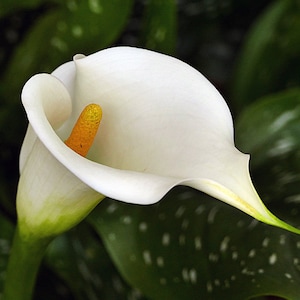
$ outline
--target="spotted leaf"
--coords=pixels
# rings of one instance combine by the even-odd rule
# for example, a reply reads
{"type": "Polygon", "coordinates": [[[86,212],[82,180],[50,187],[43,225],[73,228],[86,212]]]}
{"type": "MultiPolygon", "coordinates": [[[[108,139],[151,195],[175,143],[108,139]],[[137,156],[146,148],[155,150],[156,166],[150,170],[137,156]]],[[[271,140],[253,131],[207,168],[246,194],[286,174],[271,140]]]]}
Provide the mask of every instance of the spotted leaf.
{"type": "Polygon", "coordinates": [[[154,0],[148,1],[148,5],[146,7],[146,11],[144,15],[144,23],[142,35],[142,44],[148,49],[156,50],[156,51],[169,54],[173,54],[175,49],[176,41],[176,4],[174,0],[154,0]]]}
{"type": "Polygon", "coordinates": [[[123,276],[130,284],[139,289],[151,299],[229,299],[236,300],[247,299],[260,295],[275,295],[297,300],[300,292],[299,284],[300,276],[300,237],[287,232],[261,223],[226,205],[195,191],[175,189],[159,203],[151,206],[137,206],[125,204],[110,200],[102,202],[96,211],[92,213],[89,219],[103,240],[113,260],[123,276]]]}
{"type": "Polygon", "coordinates": [[[133,0],[117,0],[109,1],[91,0],[87,1],[77,0],[67,0],[54,3],[40,13],[35,19],[31,27],[27,29],[25,36],[22,37],[22,41],[14,52],[7,69],[2,83],[6,88],[7,97],[2,97],[12,99],[19,102],[19,94],[23,84],[33,73],[51,71],[59,65],[71,59],[75,53],[82,53],[87,54],[109,46],[116,40],[126,24],[127,19],[131,11],[133,0]]]}
{"type": "Polygon", "coordinates": [[[300,175],[299,151],[300,147],[300,89],[291,89],[267,96],[260,99],[251,105],[241,114],[236,123],[236,141],[239,148],[243,151],[251,154],[251,159],[250,164],[252,171],[253,178],[260,194],[269,207],[279,216],[288,222],[297,225],[299,223],[300,175]]]}
{"type": "Polygon", "coordinates": [[[46,254],[46,260],[47,264],[65,283],[72,293],[72,299],[80,300],[87,299],[116,299],[120,300],[124,299],[139,300],[145,299],[138,290],[130,288],[123,280],[114,266],[100,240],[86,224],[82,224],[69,232],[56,238],[51,244],[46,254]]]}

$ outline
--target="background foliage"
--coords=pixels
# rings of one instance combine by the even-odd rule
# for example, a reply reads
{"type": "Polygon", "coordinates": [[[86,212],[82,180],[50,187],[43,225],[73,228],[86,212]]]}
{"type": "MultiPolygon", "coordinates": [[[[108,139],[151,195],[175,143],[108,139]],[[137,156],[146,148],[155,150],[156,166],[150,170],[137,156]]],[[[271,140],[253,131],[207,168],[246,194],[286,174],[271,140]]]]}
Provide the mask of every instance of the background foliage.
{"type": "MultiPolygon", "coordinates": [[[[251,154],[251,172],[256,186],[263,200],[272,211],[286,221],[299,226],[300,176],[300,88],[299,84],[300,4],[298,0],[255,1],[247,0],[87,0],[47,0],[0,0],[0,162],[0,292],[3,284],[7,259],[15,222],[15,196],[18,177],[18,155],[27,124],[19,97],[22,87],[31,75],[41,72],[49,72],[62,63],[70,60],[76,52],[88,54],[113,45],[129,45],[142,47],[173,55],[189,63],[208,77],[223,94],[233,113],[236,129],[236,141],[238,148],[251,154]]],[[[55,239],[49,248],[40,272],[35,298],[42,299],[237,299],[299,299],[300,289],[300,237],[260,223],[231,207],[193,190],[181,187],[173,190],[158,204],[144,207],[120,203],[110,199],[105,199],[84,222],[69,232],[55,239]]]]}

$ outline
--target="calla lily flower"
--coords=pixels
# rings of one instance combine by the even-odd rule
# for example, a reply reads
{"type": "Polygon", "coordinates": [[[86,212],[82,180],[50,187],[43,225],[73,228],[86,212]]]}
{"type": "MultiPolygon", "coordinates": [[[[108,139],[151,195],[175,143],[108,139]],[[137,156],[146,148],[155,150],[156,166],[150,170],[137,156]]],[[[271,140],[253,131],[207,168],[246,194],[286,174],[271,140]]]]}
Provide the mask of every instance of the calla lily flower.
{"type": "Polygon", "coordinates": [[[235,149],[232,117],[224,99],[210,82],[195,69],[177,59],[151,51],[129,47],[117,47],[104,50],[88,56],[75,55],[73,61],[63,64],[51,74],[38,74],[29,79],[22,92],[22,99],[29,121],[29,125],[20,156],[20,179],[17,200],[17,207],[19,219],[26,232],[36,232],[41,236],[57,234],[76,224],[90,212],[105,196],[129,203],[142,204],[151,204],[157,202],[171,189],[177,185],[185,185],[202,191],[239,209],[257,219],[267,223],[294,231],[296,230],[278,219],[268,211],[255,191],[249,175],[249,156],[235,149]],[[81,112],[90,102],[102,106],[103,118],[90,151],[86,157],[81,156],[64,144],[81,112]]]}

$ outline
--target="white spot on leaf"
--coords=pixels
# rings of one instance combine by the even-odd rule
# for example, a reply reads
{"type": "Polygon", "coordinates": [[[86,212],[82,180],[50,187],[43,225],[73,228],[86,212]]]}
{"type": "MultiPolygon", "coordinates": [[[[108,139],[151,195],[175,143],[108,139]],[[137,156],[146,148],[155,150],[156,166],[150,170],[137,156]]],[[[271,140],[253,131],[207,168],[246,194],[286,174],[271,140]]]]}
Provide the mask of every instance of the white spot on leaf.
{"type": "Polygon", "coordinates": [[[215,286],[220,286],[220,284],[221,284],[219,279],[215,279],[214,282],[215,286]]]}
{"type": "Polygon", "coordinates": [[[182,217],[182,216],[184,213],[186,208],[184,207],[186,206],[180,206],[175,213],[175,217],[178,218],[182,217]]]}
{"type": "Polygon", "coordinates": [[[195,213],[198,215],[202,214],[205,210],[205,206],[203,205],[201,205],[196,208],[195,213]]]}
{"type": "Polygon", "coordinates": [[[90,0],[88,1],[89,5],[90,11],[96,14],[101,14],[103,12],[103,8],[99,0],[90,0]]]}
{"type": "Polygon", "coordinates": [[[187,268],[183,268],[185,269],[182,269],[182,277],[185,282],[188,282],[189,280],[189,273],[187,268]]]}
{"type": "Polygon", "coordinates": [[[266,237],[262,242],[262,246],[264,247],[268,247],[270,240],[270,239],[266,237]]]}
{"type": "Polygon", "coordinates": [[[215,219],[215,217],[218,211],[218,207],[213,207],[209,213],[207,219],[207,221],[209,224],[213,224],[215,219]]]}
{"type": "Polygon", "coordinates": [[[83,29],[80,25],[76,25],[72,27],[72,33],[74,37],[79,38],[83,35],[83,29]]]}
{"type": "Polygon", "coordinates": [[[168,246],[170,243],[170,234],[168,233],[164,233],[162,237],[162,245],[164,246],[168,246]]]}
{"type": "Polygon", "coordinates": [[[150,265],[152,264],[152,260],[150,252],[148,250],[144,250],[146,251],[143,251],[143,258],[146,265],[150,265]]]}
{"type": "Polygon", "coordinates": [[[189,273],[190,277],[190,279],[191,283],[195,284],[197,281],[197,271],[195,269],[191,269],[189,273]]]}
{"type": "Polygon", "coordinates": [[[113,203],[109,205],[106,210],[108,214],[109,213],[110,214],[115,212],[117,210],[118,206],[114,203],[113,203]]]}
{"type": "Polygon", "coordinates": [[[130,216],[123,216],[122,218],[122,222],[127,225],[130,224],[131,224],[132,220],[130,216]]]}
{"type": "Polygon", "coordinates": [[[211,282],[209,280],[206,285],[207,291],[207,292],[211,293],[213,291],[213,287],[211,282]]]}
{"type": "Polygon", "coordinates": [[[280,244],[283,245],[286,243],[286,236],[282,235],[281,234],[279,241],[280,244]]]}
{"type": "Polygon", "coordinates": [[[269,263],[270,265],[274,265],[276,263],[277,259],[277,256],[274,252],[269,258],[269,263]]]}
{"type": "Polygon", "coordinates": [[[221,252],[225,252],[227,250],[230,239],[228,236],[225,236],[220,245],[220,250],[221,252]]]}
{"type": "Polygon", "coordinates": [[[292,275],[288,273],[286,273],[284,274],[286,278],[291,279],[292,279],[292,275]]]}
{"type": "Polygon", "coordinates": [[[235,250],[233,253],[232,251],[232,258],[233,260],[237,260],[238,256],[238,254],[235,250]]]}
{"type": "Polygon", "coordinates": [[[201,250],[202,246],[201,236],[200,238],[200,236],[196,236],[194,240],[195,248],[197,250],[201,250]]]}
{"type": "Polygon", "coordinates": [[[57,37],[53,37],[50,42],[52,46],[62,52],[66,52],[68,50],[68,46],[61,38],[57,37]]]}
{"type": "Polygon", "coordinates": [[[251,249],[248,255],[251,259],[252,258],[256,255],[256,250],[255,249],[251,249]]]}
{"type": "Polygon", "coordinates": [[[185,245],[186,239],[185,235],[181,234],[179,237],[179,243],[181,246],[185,245]]]}
{"type": "Polygon", "coordinates": [[[147,227],[147,223],[143,222],[142,221],[139,225],[139,229],[142,233],[143,232],[147,231],[148,225],[147,227]]]}
{"type": "Polygon", "coordinates": [[[210,253],[208,258],[209,260],[209,261],[213,262],[217,262],[219,260],[219,256],[218,255],[214,253],[210,253]]]}
{"type": "Polygon", "coordinates": [[[184,219],[181,226],[182,229],[187,229],[189,224],[189,220],[188,219],[184,219]]]}
{"type": "Polygon", "coordinates": [[[161,267],[165,266],[164,265],[164,261],[163,257],[159,256],[160,257],[157,257],[156,261],[158,266],[161,267]]]}

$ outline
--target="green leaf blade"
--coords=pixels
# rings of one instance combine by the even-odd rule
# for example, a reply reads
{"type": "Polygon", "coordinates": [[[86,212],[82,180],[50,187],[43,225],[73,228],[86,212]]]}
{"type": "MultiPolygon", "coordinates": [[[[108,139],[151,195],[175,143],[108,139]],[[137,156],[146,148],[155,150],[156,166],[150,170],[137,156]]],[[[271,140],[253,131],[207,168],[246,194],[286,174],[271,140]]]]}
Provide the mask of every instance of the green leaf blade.
{"type": "Polygon", "coordinates": [[[175,299],[228,299],[239,300],[261,295],[274,295],[296,300],[300,292],[298,285],[300,279],[298,249],[300,245],[298,236],[290,233],[261,223],[222,203],[196,192],[173,192],[158,204],[147,207],[135,206],[109,201],[102,203],[97,210],[88,218],[102,238],[114,262],[124,277],[130,284],[139,289],[151,299],[164,299],[164,297],[175,299]]]}
{"type": "Polygon", "coordinates": [[[152,0],[148,2],[145,11],[143,28],[141,36],[141,43],[145,48],[168,54],[174,54],[176,45],[177,25],[177,17],[176,2],[173,0],[152,0]]]}
{"type": "Polygon", "coordinates": [[[270,93],[273,93],[289,87],[298,86],[299,80],[299,67],[300,63],[299,58],[299,36],[297,33],[300,27],[299,16],[299,5],[298,1],[280,0],[274,2],[256,22],[250,31],[247,38],[238,63],[234,81],[232,97],[239,111],[240,110],[257,99],[270,93]]]}

